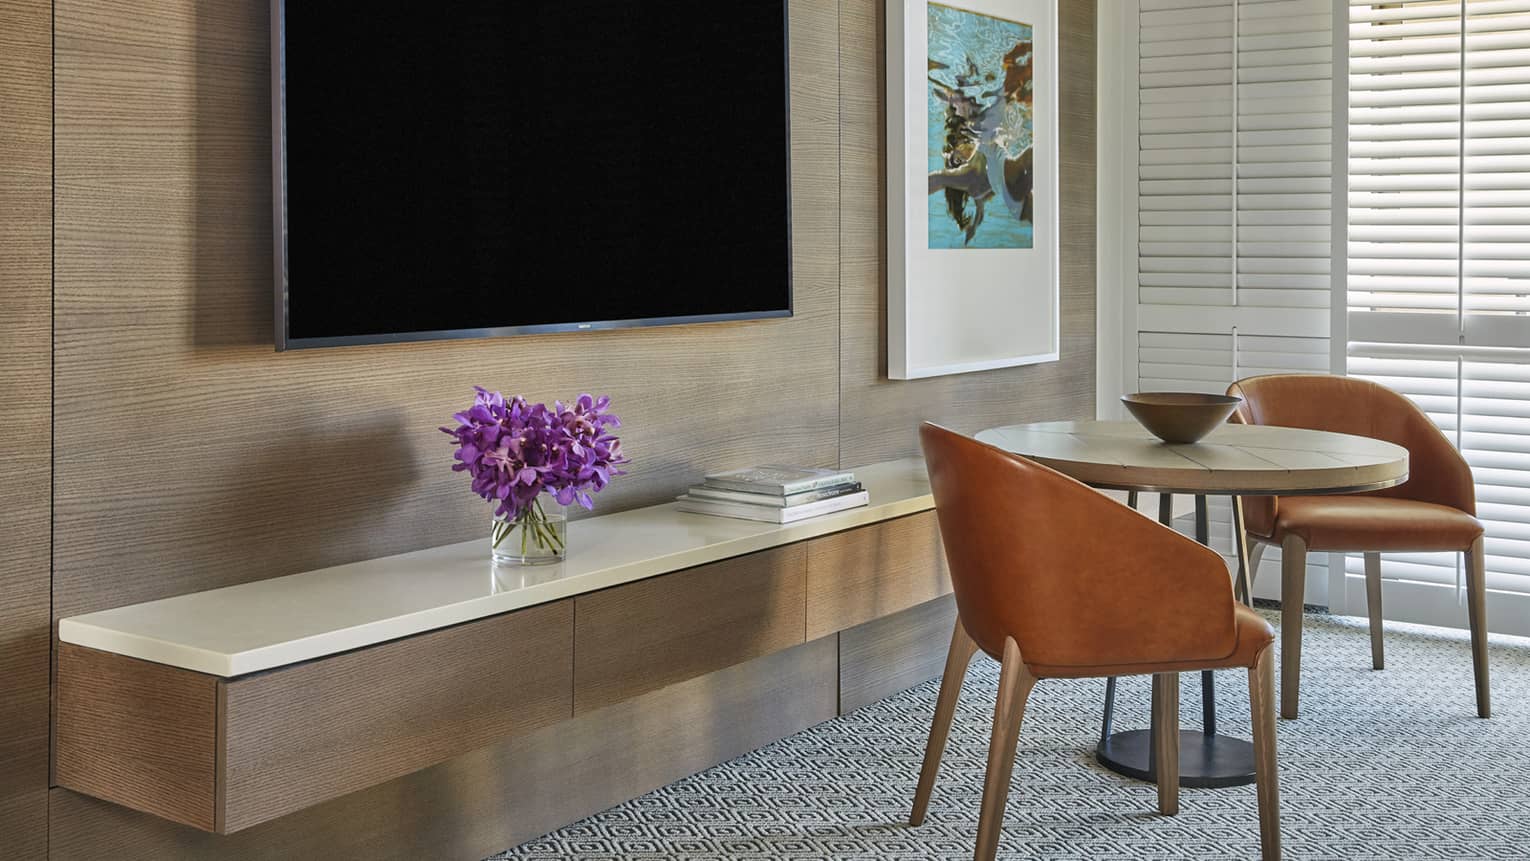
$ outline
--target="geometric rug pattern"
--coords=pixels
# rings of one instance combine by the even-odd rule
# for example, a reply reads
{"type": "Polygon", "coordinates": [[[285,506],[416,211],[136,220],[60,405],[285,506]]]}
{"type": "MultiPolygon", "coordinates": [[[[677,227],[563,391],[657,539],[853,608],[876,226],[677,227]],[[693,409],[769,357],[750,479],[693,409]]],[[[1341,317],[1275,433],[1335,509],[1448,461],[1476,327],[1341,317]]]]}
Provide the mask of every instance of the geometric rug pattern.
{"type": "MultiPolygon", "coordinates": [[[[1277,722],[1284,851],[1290,859],[1530,859],[1530,640],[1493,636],[1491,657],[1494,718],[1483,721],[1475,713],[1467,633],[1387,622],[1387,670],[1371,672],[1365,620],[1309,613],[1305,623],[1301,719],[1277,722]]],[[[999,666],[979,655],[968,675],[928,817],[918,829],[905,824],[939,682],[934,680],[670,785],[496,856],[494,861],[657,861],[663,859],[770,861],[916,861],[971,858],[999,666]]],[[[999,857],[1088,861],[1103,859],[1249,859],[1259,854],[1254,787],[1181,790],[1181,812],[1174,818],[1155,815],[1155,787],[1107,772],[1094,761],[1104,680],[1045,680],[1032,693],[1021,734],[999,857]]],[[[1221,731],[1249,738],[1246,673],[1232,670],[1217,675],[1221,731]]],[[[1144,677],[1120,680],[1116,729],[1147,727],[1149,681],[1144,677]]],[[[1199,677],[1188,673],[1181,680],[1181,726],[1194,727],[1200,716],[1199,677]]]]}

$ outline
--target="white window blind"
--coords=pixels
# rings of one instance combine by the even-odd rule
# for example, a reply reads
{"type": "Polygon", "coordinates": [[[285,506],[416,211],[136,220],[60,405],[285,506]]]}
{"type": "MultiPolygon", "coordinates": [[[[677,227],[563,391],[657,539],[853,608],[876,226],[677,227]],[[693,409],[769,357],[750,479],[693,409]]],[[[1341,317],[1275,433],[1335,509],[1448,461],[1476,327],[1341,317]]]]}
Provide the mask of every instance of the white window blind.
{"type": "Polygon", "coordinates": [[[1135,331],[1232,336],[1327,337],[1330,264],[1333,33],[1331,0],[1138,0],[1136,19],[1137,204],[1126,233],[1137,237],[1131,268],[1136,274],[1135,331]]]}
{"type": "Polygon", "coordinates": [[[1411,342],[1484,346],[1530,346],[1530,93],[1530,0],[1408,0],[1382,3],[1352,0],[1349,51],[1349,304],[1354,340],[1389,341],[1399,331],[1409,332],[1411,342]]]}
{"type": "Polygon", "coordinates": [[[1515,338],[1517,346],[1530,347],[1530,3],[1525,0],[1471,0],[1466,6],[1465,29],[1463,251],[1463,309],[1467,320],[1482,324],[1485,331],[1473,332],[1478,342],[1515,338]]]}
{"type": "MultiPolygon", "coordinates": [[[[1332,23],[1330,0],[1140,0],[1138,36],[1138,302],[1148,306],[1176,306],[1319,309],[1329,306],[1332,105],[1332,23]]],[[[1295,316],[1265,315],[1266,321],[1214,315],[1219,323],[1233,322],[1252,334],[1327,335],[1326,317],[1312,313],[1295,316]]]]}
{"type": "Polygon", "coordinates": [[[1234,108],[1233,0],[1141,0],[1138,35],[1138,252],[1136,265],[1139,302],[1150,305],[1232,306],[1233,302],[1233,136],[1234,108]]]}
{"type": "Polygon", "coordinates": [[[1166,332],[1141,332],[1139,336],[1139,380],[1145,390],[1189,391],[1222,394],[1231,380],[1254,375],[1282,373],[1328,373],[1330,364],[1328,339],[1315,337],[1264,336],[1166,332]]]}
{"type": "MultiPolygon", "coordinates": [[[[1351,0],[1349,35],[1348,372],[1374,379],[1414,398],[1460,448],[1476,476],[1479,515],[1487,527],[1488,587],[1506,595],[1530,596],[1530,0],[1351,0]]],[[[1383,574],[1389,579],[1436,587],[1458,583],[1459,563],[1452,555],[1384,556],[1383,574]]],[[[1450,590],[1440,590],[1452,607],[1436,619],[1422,606],[1418,620],[1460,624],[1450,590]]],[[[1350,560],[1350,573],[1359,574],[1359,560],[1350,560]]]]}
{"type": "MultiPolygon", "coordinates": [[[[1330,303],[1331,189],[1333,41],[1331,0],[1241,0],[1234,6],[1238,35],[1236,59],[1237,77],[1236,214],[1237,304],[1257,307],[1326,309],[1330,303]]],[[[1303,334],[1327,334],[1326,319],[1321,330],[1303,334]]]]}
{"type": "MultiPolygon", "coordinates": [[[[1126,382],[1135,389],[1222,392],[1234,379],[1261,373],[1328,372],[1332,205],[1333,53],[1333,0],[1137,0],[1136,5],[1137,207],[1123,233],[1138,238],[1127,271],[1136,271],[1135,347],[1126,382]]],[[[1225,498],[1210,501],[1213,546],[1229,558],[1233,553],[1230,506],[1225,498]]],[[[1327,585],[1320,556],[1313,556],[1311,583],[1327,585]]],[[[1279,577],[1263,577],[1258,593],[1278,596],[1279,577]]],[[[1193,520],[1177,523],[1182,532],[1193,532],[1193,520]]],[[[1266,565],[1278,565],[1278,552],[1266,555],[1266,565]]],[[[1321,601],[1324,587],[1308,591],[1321,601]]]]}

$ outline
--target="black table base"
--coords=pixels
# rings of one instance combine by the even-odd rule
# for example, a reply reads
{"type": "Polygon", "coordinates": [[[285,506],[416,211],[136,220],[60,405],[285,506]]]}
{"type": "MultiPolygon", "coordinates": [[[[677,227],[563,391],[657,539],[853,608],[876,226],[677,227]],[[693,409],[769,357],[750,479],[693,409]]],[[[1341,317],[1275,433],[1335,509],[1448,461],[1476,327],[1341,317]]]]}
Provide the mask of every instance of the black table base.
{"type": "MultiPolygon", "coordinates": [[[[1214,788],[1246,785],[1254,782],[1255,766],[1253,745],[1248,741],[1223,735],[1207,735],[1198,730],[1180,730],[1180,785],[1185,787],[1214,788]]],[[[1151,760],[1151,730],[1134,730],[1117,733],[1100,741],[1096,750],[1096,757],[1101,764],[1118,774],[1144,781],[1157,782],[1151,760]]]]}
{"type": "MultiPolygon", "coordinates": [[[[1203,701],[1202,730],[1180,730],[1180,785],[1185,787],[1214,788],[1254,784],[1257,778],[1252,742],[1218,733],[1215,703],[1214,675],[1207,671],[1202,673],[1203,701]]],[[[1108,681],[1101,739],[1096,748],[1096,758],[1105,767],[1121,775],[1156,783],[1156,770],[1152,761],[1152,729],[1112,732],[1117,678],[1108,681]]],[[[1205,496],[1196,496],[1196,537],[1202,544],[1209,544],[1209,522],[1205,496]]],[[[1240,533],[1238,540],[1240,570],[1236,590],[1242,600],[1249,602],[1247,556],[1240,533]]],[[[1172,526],[1172,501],[1169,493],[1160,495],[1159,519],[1165,526],[1172,526]]],[[[1235,531],[1242,531],[1240,511],[1235,513],[1235,531]]],[[[1129,493],[1129,506],[1136,508],[1136,491],[1129,493]]]]}

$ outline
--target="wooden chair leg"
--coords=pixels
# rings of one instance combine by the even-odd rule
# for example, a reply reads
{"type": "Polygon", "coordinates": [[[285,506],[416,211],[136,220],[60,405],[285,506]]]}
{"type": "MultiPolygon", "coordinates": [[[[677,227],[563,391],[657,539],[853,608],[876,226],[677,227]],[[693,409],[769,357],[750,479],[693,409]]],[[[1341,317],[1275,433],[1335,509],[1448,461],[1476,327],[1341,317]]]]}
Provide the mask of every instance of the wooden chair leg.
{"type": "Polygon", "coordinates": [[[958,618],[956,623],[941,683],[909,822],[916,826],[923,822],[946,744],[960,692],[970,661],[978,648],[958,618]]]}
{"type": "Polygon", "coordinates": [[[1298,535],[1287,535],[1282,542],[1282,620],[1281,641],[1282,645],[1281,668],[1281,714],[1283,718],[1294,719],[1298,716],[1299,704],[1300,664],[1307,548],[1304,540],[1298,535]]]}
{"type": "Polygon", "coordinates": [[[1367,595],[1367,605],[1373,663],[1373,670],[1384,670],[1384,658],[1382,608],[1381,560],[1379,552],[1366,552],[1364,556],[1365,575],[1367,595]]]}
{"type": "Polygon", "coordinates": [[[1261,858],[1265,861],[1277,861],[1281,856],[1280,836],[1278,772],[1276,752],[1276,726],[1274,700],[1274,672],[1273,649],[1267,648],[1261,655],[1257,665],[1249,670],[1249,680],[1256,772],[1257,792],[1261,841],[1261,858]]]}
{"type": "Polygon", "coordinates": [[[982,801],[974,861],[992,861],[996,855],[1018,738],[1027,699],[1036,681],[1024,664],[1017,643],[1011,638],[1006,638],[982,801]]]}
{"type": "Polygon", "coordinates": [[[1179,678],[1178,673],[1162,673],[1153,675],[1152,686],[1153,737],[1152,741],[1157,783],[1159,813],[1171,816],[1178,814],[1179,804],[1179,722],[1178,718],[1179,678]]]}
{"type": "Polygon", "coordinates": [[[1485,586],[1485,562],[1484,539],[1480,536],[1465,553],[1465,573],[1468,596],[1467,600],[1476,691],[1477,709],[1480,718],[1490,718],[1491,710],[1487,642],[1487,628],[1485,586]]]}

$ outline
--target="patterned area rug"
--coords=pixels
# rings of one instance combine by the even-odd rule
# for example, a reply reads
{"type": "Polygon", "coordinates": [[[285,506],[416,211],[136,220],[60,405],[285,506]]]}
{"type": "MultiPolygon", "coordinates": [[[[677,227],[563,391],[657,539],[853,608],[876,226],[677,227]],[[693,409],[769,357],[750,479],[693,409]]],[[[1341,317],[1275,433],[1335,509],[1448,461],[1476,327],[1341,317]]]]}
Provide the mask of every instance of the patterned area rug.
{"type": "MultiPolygon", "coordinates": [[[[1310,614],[1305,623],[1302,718],[1278,723],[1283,833],[1287,859],[1530,859],[1530,639],[1493,638],[1491,660],[1495,717],[1476,720],[1466,633],[1387,623],[1387,671],[1372,672],[1365,620],[1310,614]]],[[[914,829],[905,823],[938,685],[930,682],[628,802],[495,857],[494,861],[658,859],[858,859],[888,861],[971,858],[998,666],[980,656],[968,677],[926,824],[914,829]]],[[[1248,859],[1259,854],[1254,788],[1183,789],[1178,817],[1156,816],[1154,787],[1106,772],[1093,758],[1104,682],[1043,680],[1033,694],[1022,731],[1000,849],[1001,859],[1248,859]]],[[[1222,731],[1249,736],[1246,675],[1235,670],[1217,676],[1222,731]]],[[[1147,726],[1149,680],[1140,677],[1120,684],[1117,729],[1147,726]]],[[[1200,687],[1195,675],[1182,677],[1181,718],[1187,728],[1200,719],[1200,687]]]]}

